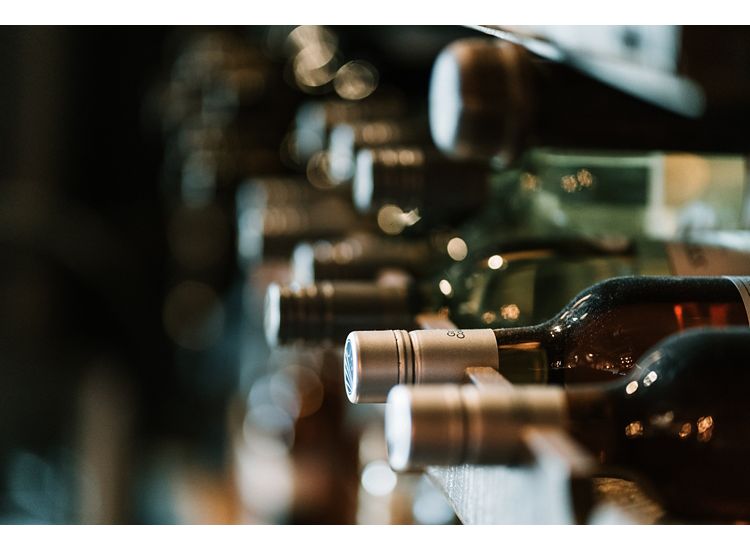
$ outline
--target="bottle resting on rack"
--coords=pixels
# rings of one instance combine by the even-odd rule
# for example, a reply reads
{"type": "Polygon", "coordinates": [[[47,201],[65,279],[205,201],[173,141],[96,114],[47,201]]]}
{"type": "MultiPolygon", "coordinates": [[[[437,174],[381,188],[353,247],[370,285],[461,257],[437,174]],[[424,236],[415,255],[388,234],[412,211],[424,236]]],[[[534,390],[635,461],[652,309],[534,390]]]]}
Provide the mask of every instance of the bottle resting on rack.
{"type": "Polygon", "coordinates": [[[554,317],[538,325],[507,329],[401,330],[352,332],[346,340],[344,358],[344,379],[348,397],[353,402],[382,402],[391,388],[398,384],[458,383],[465,379],[465,368],[480,366],[495,368],[512,382],[562,384],[608,381],[629,373],[638,358],[651,346],[668,335],[695,327],[748,326],[748,316],[750,277],[620,277],[604,281],[585,289],[554,317]]]}
{"type": "MultiPolygon", "coordinates": [[[[587,148],[746,152],[748,142],[745,129],[750,122],[750,109],[744,99],[750,89],[750,69],[743,56],[747,57],[750,34],[745,30],[744,39],[731,43],[738,50],[732,58],[736,63],[724,73],[736,76],[736,82],[703,72],[699,83],[706,98],[702,115],[691,118],[638,98],[601,81],[590,77],[564,63],[546,60],[513,43],[479,38],[459,40],[446,47],[436,59],[431,76],[429,97],[430,123],[434,142],[443,151],[458,156],[496,157],[506,164],[514,163],[527,148],[540,146],[583,149],[587,148]]],[[[709,51],[712,44],[724,45],[723,36],[703,45],[709,51]]]]}
{"type": "MultiPolygon", "coordinates": [[[[624,239],[615,237],[594,239],[558,237],[513,240],[504,246],[491,246],[468,255],[463,261],[456,261],[431,281],[427,288],[431,310],[446,309],[452,321],[463,328],[513,328],[541,323],[554,316],[577,294],[593,284],[609,278],[630,275],[664,275],[697,276],[745,275],[750,274],[750,245],[730,237],[733,233],[701,232],[690,235],[691,241],[667,241],[647,239],[624,239]]],[[[453,241],[452,245],[459,248],[460,242],[453,241]]]]}
{"type": "Polygon", "coordinates": [[[432,148],[411,146],[407,147],[390,145],[386,147],[360,149],[357,153],[352,184],[352,199],[359,212],[375,212],[382,207],[394,205],[405,211],[418,210],[420,227],[460,223],[465,221],[486,205],[491,196],[491,167],[483,160],[457,160],[448,158],[432,148]]]}
{"type": "MultiPolygon", "coordinates": [[[[630,275],[688,275],[693,276],[744,275],[750,272],[750,249],[733,242],[724,243],[726,235],[702,233],[698,242],[631,241],[624,239],[588,239],[572,237],[498,240],[497,245],[467,256],[450,258],[448,267],[433,274],[415,271],[410,261],[416,259],[412,254],[398,259],[382,255],[374,257],[391,263],[364,264],[370,271],[353,273],[373,277],[377,272],[381,278],[369,282],[336,280],[335,274],[349,273],[348,267],[357,267],[358,261],[352,251],[356,243],[343,241],[349,248],[327,252],[353,258],[351,264],[341,259],[327,262],[334,280],[307,282],[295,280],[298,285],[274,288],[265,304],[268,340],[273,346],[297,341],[315,345],[323,341],[342,342],[351,330],[419,328],[418,315],[425,313],[449,318],[451,322],[465,329],[522,327],[543,322],[558,313],[572,297],[591,285],[608,278],[630,275]],[[390,273],[388,267],[408,271],[398,279],[390,273]],[[397,310],[399,318],[392,317],[397,310]]],[[[450,241],[445,256],[462,252],[460,242],[450,241]]],[[[300,264],[300,257],[295,257],[292,264],[300,264]]]]}
{"type": "Polygon", "coordinates": [[[351,182],[354,173],[356,156],[360,150],[386,146],[390,147],[411,145],[424,146],[431,145],[431,139],[427,117],[409,119],[394,119],[358,120],[341,123],[332,128],[328,140],[329,144],[327,152],[329,164],[329,174],[334,183],[339,185],[351,182]]]}
{"type": "Polygon", "coordinates": [[[334,190],[316,190],[306,182],[291,178],[261,178],[248,180],[237,190],[237,245],[240,262],[244,265],[269,257],[288,257],[300,241],[339,237],[357,230],[374,229],[372,218],[364,217],[353,209],[349,201],[334,190]]]}
{"type": "Polygon", "coordinates": [[[743,328],[691,330],[658,343],[636,362],[629,375],[611,383],[556,387],[530,386],[497,387],[465,385],[397,386],[388,395],[385,423],[390,463],[396,471],[431,465],[471,464],[512,464],[525,460],[522,433],[526,426],[556,427],[567,431],[602,462],[602,474],[635,478],[654,491],[670,511],[684,515],[735,520],[750,518],[750,476],[746,475],[750,455],[750,413],[746,405],[750,375],[745,367],[750,350],[750,330],[743,328]]]}
{"type": "Polygon", "coordinates": [[[435,267],[446,260],[445,244],[438,248],[441,239],[407,239],[383,236],[372,233],[361,232],[349,234],[345,238],[299,243],[292,253],[291,266],[294,282],[303,285],[310,285],[320,281],[343,280],[373,280],[383,269],[398,269],[417,277],[428,277],[435,267]]]}
{"type": "Polygon", "coordinates": [[[747,163],[743,156],[653,152],[621,152],[533,149],[524,155],[517,168],[500,169],[485,161],[449,159],[435,152],[412,147],[390,147],[372,150],[364,149],[358,154],[356,172],[352,188],[354,203],[361,212],[372,212],[390,203],[406,210],[417,209],[424,225],[465,222],[458,232],[465,241],[477,244],[500,233],[535,234],[564,231],[589,235],[616,234],[670,239],[692,231],[741,228],[747,224],[745,204],[747,163]]]}
{"type": "Polygon", "coordinates": [[[413,298],[408,287],[401,285],[374,284],[362,281],[336,281],[304,286],[295,285],[283,286],[273,283],[268,286],[264,306],[264,327],[267,344],[272,347],[297,343],[320,344],[342,341],[351,330],[380,329],[396,326],[408,328],[417,328],[410,303],[413,298]],[[364,314],[362,304],[368,305],[374,303],[379,304],[376,311],[367,310],[364,314]]]}
{"type": "Polygon", "coordinates": [[[326,341],[343,342],[352,330],[401,329],[420,328],[416,316],[424,312],[449,317],[466,328],[516,326],[524,320],[542,321],[559,310],[577,292],[603,278],[644,272],[646,264],[653,264],[649,273],[669,274],[665,258],[650,259],[637,257],[630,242],[622,241],[616,245],[605,245],[588,239],[543,239],[510,241],[502,247],[503,255],[484,256],[480,259],[467,258],[439,274],[415,278],[402,271],[382,269],[378,280],[341,280],[319,281],[305,285],[273,286],[269,288],[265,304],[266,334],[270,345],[288,344],[296,341],[314,345],[326,341]],[[512,297],[515,302],[511,304],[502,301],[512,297]]]}
{"type": "Polygon", "coordinates": [[[295,117],[295,129],[288,141],[289,156],[302,166],[315,154],[325,150],[328,146],[328,139],[331,129],[337,125],[348,122],[399,117],[404,116],[408,110],[407,102],[401,93],[394,91],[381,91],[361,100],[332,99],[307,101],[298,108],[295,117]]]}

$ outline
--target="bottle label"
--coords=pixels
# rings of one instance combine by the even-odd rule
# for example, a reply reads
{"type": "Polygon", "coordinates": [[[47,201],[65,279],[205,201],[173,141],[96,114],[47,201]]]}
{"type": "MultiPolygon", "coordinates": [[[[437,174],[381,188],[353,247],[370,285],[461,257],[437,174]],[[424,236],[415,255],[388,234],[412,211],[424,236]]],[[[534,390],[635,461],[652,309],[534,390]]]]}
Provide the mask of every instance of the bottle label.
{"type": "Polygon", "coordinates": [[[731,155],[699,155],[680,153],[661,154],[655,152],[651,157],[652,163],[650,195],[645,215],[646,233],[652,237],[667,238],[689,230],[736,229],[741,221],[747,168],[744,157],[731,155]]]}
{"type": "Polygon", "coordinates": [[[724,278],[726,278],[733,282],[739,292],[743,302],[746,312],[749,321],[750,319],[750,277],[736,277],[728,276],[724,278]]]}
{"type": "Polygon", "coordinates": [[[707,245],[698,243],[678,242],[671,242],[666,244],[666,252],[672,274],[680,276],[709,276],[732,275],[750,275],[750,251],[732,249],[724,247],[707,245]]]}

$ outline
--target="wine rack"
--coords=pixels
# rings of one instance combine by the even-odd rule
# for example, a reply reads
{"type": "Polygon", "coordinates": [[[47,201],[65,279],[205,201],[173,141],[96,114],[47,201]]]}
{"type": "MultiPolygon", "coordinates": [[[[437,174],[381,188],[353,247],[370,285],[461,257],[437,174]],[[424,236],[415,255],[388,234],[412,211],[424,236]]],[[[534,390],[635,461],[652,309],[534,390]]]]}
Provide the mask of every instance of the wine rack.
{"type": "MultiPolygon", "coordinates": [[[[598,476],[596,459],[561,430],[530,428],[523,435],[529,458],[526,464],[515,466],[492,466],[464,465],[444,467],[435,466],[427,467],[425,474],[447,497],[461,522],[468,525],[509,524],[563,524],[580,523],[655,524],[669,521],[664,511],[635,481],[598,476]]],[[[466,379],[481,389],[493,386],[512,386],[510,382],[493,368],[477,366],[466,368],[466,379]]],[[[434,315],[421,315],[416,319],[421,329],[457,329],[447,317],[434,315]]]]}
{"type": "Polygon", "coordinates": [[[597,27],[586,29],[476,25],[460,27],[264,27],[91,30],[64,28],[11,30],[0,65],[11,84],[7,121],[0,121],[0,135],[12,144],[0,212],[0,291],[7,313],[0,323],[1,392],[0,522],[142,523],[662,524],[750,520],[750,479],[720,484],[750,461],[750,416],[742,406],[750,376],[724,370],[750,355],[750,345],[693,347],[697,360],[669,339],[691,331],[746,331],[750,313],[750,138],[750,30],[738,27],[597,27]],[[645,363],[665,348],[674,362],[645,363]]]}

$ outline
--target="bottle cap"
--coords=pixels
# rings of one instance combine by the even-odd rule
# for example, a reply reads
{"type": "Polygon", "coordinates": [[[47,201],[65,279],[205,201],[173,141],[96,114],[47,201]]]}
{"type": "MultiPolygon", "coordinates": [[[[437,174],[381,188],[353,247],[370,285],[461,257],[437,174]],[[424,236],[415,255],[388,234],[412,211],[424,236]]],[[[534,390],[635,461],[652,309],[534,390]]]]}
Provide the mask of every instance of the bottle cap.
{"type": "Polygon", "coordinates": [[[341,99],[310,101],[302,104],[296,113],[295,124],[296,128],[295,137],[295,148],[300,159],[307,160],[315,153],[327,147],[327,140],[330,129],[339,124],[351,121],[403,116],[406,110],[406,105],[400,94],[387,92],[375,94],[359,101],[354,101],[341,99]]]}
{"type": "Polygon", "coordinates": [[[464,380],[466,368],[482,366],[498,368],[498,350],[494,332],[490,329],[436,329],[407,332],[403,330],[369,331],[351,332],[346,341],[344,364],[345,383],[348,397],[353,403],[364,402],[384,402],[388,392],[394,385],[401,384],[458,383],[464,380]]]}
{"type": "Polygon", "coordinates": [[[504,464],[517,462],[523,459],[526,451],[520,433],[526,425],[564,426],[567,418],[565,393],[560,387],[528,386],[488,388],[467,385],[395,386],[388,395],[385,414],[385,431],[390,465],[396,470],[403,471],[431,465],[480,464],[504,464]]]}
{"type": "Polygon", "coordinates": [[[385,413],[385,432],[389,464],[395,471],[407,471],[422,465],[434,464],[438,458],[442,459],[436,463],[460,464],[464,457],[464,422],[460,386],[456,385],[444,385],[420,387],[416,395],[411,387],[400,385],[392,388],[387,397],[385,413]]]}
{"type": "Polygon", "coordinates": [[[498,155],[507,162],[515,158],[523,145],[531,104],[526,84],[526,52],[522,47],[508,42],[478,38],[458,40],[445,48],[436,59],[431,76],[429,96],[430,125],[433,139],[437,147],[447,154],[462,157],[492,157],[498,155]]]}
{"type": "Polygon", "coordinates": [[[305,286],[280,286],[276,284],[269,285],[266,294],[264,317],[266,339],[270,346],[282,345],[298,341],[312,343],[327,341],[343,341],[351,329],[378,329],[390,326],[412,327],[414,323],[410,292],[407,287],[385,286],[369,282],[347,281],[321,282],[305,286]]]}
{"type": "Polygon", "coordinates": [[[370,121],[352,121],[335,126],[330,132],[328,149],[330,162],[330,172],[335,181],[340,183],[350,181],[354,175],[356,154],[363,148],[373,148],[387,146],[430,143],[429,128],[424,120],[404,121],[382,119],[370,121]]]}
{"type": "Polygon", "coordinates": [[[268,256],[288,256],[295,243],[306,238],[319,238],[338,235],[350,231],[360,217],[343,198],[316,190],[303,178],[275,177],[251,178],[239,186],[236,197],[237,211],[238,255],[244,265],[268,256]]]}

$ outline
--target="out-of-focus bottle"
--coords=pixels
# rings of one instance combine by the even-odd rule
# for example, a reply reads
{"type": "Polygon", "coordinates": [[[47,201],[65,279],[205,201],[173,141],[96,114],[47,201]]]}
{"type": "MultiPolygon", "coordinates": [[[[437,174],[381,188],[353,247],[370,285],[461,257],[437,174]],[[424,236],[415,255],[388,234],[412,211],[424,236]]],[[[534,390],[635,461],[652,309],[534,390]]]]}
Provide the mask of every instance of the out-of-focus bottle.
{"type": "Polygon", "coordinates": [[[329,147],[328,138],[332,128],[338,125],[350,122],[380,119],[391,119],[404,116],[407,111],[407,103],[400,93],[384,91],[356,101],[341,99],[313,100],[303,103],[296,112],[294,133],[286,140],[290,157],[303,166],[317,153],[324,151],[329,147]]]}
{"type": "Polygon", "coordinates": [[[750,248],[726,246],[718,236],[705,242],[667,242],[652,240],[630,241],[626,239],[540,238],[499,240],[494,244],[467,255],[465,243],[457,238],[449,242],[446,257],[449,263],[429,274],[414,278],[404,275],[398,280],[385,272],[381,281],[317,281],[313,284],[272,287],[267,296],[265,306],[265,325],[267,340],[273,345],[301,342],[312,344],[343,341],[349,332],[369,326],[373,330],[379,330],[392,323],[391,329],[412,327],[419,324],[417,316],[423,313],[437,314],[464,328],[513,328],[540,323],[553,316],[574,296],[592,284],[608,278],[629,275],[742,275],[750,273],[750,248]]]}
{"type": "MultiPolygon", "coordinates": [[[[680,64],[681,74],[696,79],[703,95],[700,99],[685,96],[677,99],[677,103],[706,101],[703,113],[695,117],[682,115],[620,90],[613,85],[591,77],[563,62],[546,60],[513,43],[479,38],[456,41],[443,50],[435,62],[430,85],[430,115],[433,138],[438,147],[453,154],[495,156],[507,163],[515,162],[527,148],[537,146],[576,148],[700,150],[745,152],[748,142],[743,130],[750,121],[750,110],[744,100],[750,87],[750,70],[745,60],[749,42],[747,29],[733,29],[725,34],[716,28],[711,36],[683,27],[683,43],[695,42],[696,48],[683,48],[680,64]],[[712,49],[707,44],[716,44],[724,56],[721,63],[706,62],[705,51],[712,49]],[[731,73],[737,80],[728,79],[731,73]]],[[[617,75],[629,81],[634,78],[648,80],[649,74],[621,74],[617,75]]]]}
{"type": "Polygon", "coordinates": [[[336,280],[374,280],[384,270],[398,269],[416,277],[425,276],[434,271],[446,259],[444,239],[437,235],[430,239],[407,239],[396,237],[386,237],[372,233],[358,232],[341,239],[306,242],[297,245],[293,251],[291,260],[292,278],[295,283],[302,285],[310,285],[317,281],[336,280]]]}
{"type": "Polygon", "coordinates": [[[427,119],[418,118],[416,119],[395,119],[361,120],[338,124],[330,131],[328,150],[329,173],[333,184],[340,185],[350,182],[354,176],[355,170],[355,160],[359,151],[363,149],[370,149],[385,146],[389,147],[411,145],[428,146],[432,145],[427,119]]]}
{"type": "Polygon", "coordinates": [[[246,183],[238,191],[237,200],[238,250],[240,264],[247,265],[262,258],[284,257],[288,258],[299,242],[320,239],[340,237],[354,230],[372,227],[371,220],[358,214],[347,200],[334,190],[330,191],[319,191],[299,180],[264,178],[246,183]]]}
{"type": "Polygon", "coordinates": [[[499,170],[482,161],[468,160],[456,161],[416,148],[383,148],[360,151],[353,187],[354,204],[362,211],[373,211],[386,205],[395,205],[405,211],[416,209],[423,224],[467,222],[459,231],[461,237],[469,244],[484,243],[505,233],[540,234],[563,231],[590,235],[613,234],[670,238],[694,231],[743,228],[747,225],[746,192],[747,163],[744,157],[733,155],[704,155],[681,153],[628,153],[541,149],[531,149],[514,169],[499,170]]]}

